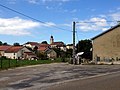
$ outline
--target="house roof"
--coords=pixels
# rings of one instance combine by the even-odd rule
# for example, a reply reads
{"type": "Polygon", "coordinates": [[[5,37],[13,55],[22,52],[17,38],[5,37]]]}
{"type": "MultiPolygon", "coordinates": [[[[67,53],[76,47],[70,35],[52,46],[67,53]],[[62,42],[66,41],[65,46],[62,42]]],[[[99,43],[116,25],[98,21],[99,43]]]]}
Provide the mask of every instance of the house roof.
{"type": "Polygon", "coordinates": [[[47,50],[50,46],[49,44],[40,44],[38,48],[39,51],[43,51],[47,50]]]}
{"type": "Polygon", "coordinates": [[[64,43],[62,42],[53,42],[51,45],[63,46],[64,46],[64,43]]]}
{"type": "Polygon", "coordinates": [[[52,52],[52,51],[56,53],[55,50],[51,49],[50,49],[45,52],[48,54],[52,52]]]}
{"type": "Polygon", "coordinates": [[[8,46],[4,45],[6,46],[3,45],[1,46],[0,47],[0,51],[4,51],[11,47],[11,46],[6,45],[8,46]]]}
{"type": "Polygon", "coordinates": [[[44,51],[48,48],[46,47],[39,47],[38,50],[40,51],[44,51]]]}
{"type": "Polygon", "coordinates": [[[28,42],[25,44],[29,44],[33,46],[39,46],[39,43],[35,42],[28,42]]]}
{"type": "Polygon", "coordinates": [[[47,44],[39,44],[39,47],[49,47],[51,45],[47,44]]]}
{"type": "Polygon", "coordinates": [[[93,40],[109,32],[113,30],[118,27],[120,27],[120,24],[117,25],[113,27],[112,27],[106,31],[90,39],[93,40]]]}
{"type": "Polygon", "coordinates": [[[9,53],[15,53],[22,49],[24,47],[22,46],[13,46],[9,48],[4,52],[9,53]]]}

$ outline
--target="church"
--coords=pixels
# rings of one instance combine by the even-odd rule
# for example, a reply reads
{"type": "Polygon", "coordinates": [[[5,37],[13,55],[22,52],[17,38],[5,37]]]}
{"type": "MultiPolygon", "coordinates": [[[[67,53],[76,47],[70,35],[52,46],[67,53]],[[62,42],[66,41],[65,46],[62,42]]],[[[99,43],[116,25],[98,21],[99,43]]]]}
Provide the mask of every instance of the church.
{"type": "Polygon", "coordinates": [[[50,40],[50,44],[51,48],[59,48],[64,51],[66,51],[66,44],[65,46],[64,42],[60,41],[61,42],[54,42],[54,39],[52,35],[51,34],[50,40]]]}

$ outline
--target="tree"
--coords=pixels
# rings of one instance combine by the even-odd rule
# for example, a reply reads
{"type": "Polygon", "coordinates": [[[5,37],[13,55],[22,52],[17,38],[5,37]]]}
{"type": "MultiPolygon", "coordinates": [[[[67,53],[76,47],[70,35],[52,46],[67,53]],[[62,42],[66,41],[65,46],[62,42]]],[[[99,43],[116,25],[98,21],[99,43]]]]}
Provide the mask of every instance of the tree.
{"type": "Polygon", "coordinates": [[[2,44],[4,45],[8,45],[6,41],[5,43],[2,44]]]}
{"type": "Polygon", "coordinates": [[[0,45],[2,45],[2,41],[0,41],[0,45]]]}
{"type": "Polygon", "coordinates": [[[76,44],[77,51],[76,49],[77,54],[79,52],[84,52],[84,55],[83,53],[82,58],[91,59],[92,59],[92,52],[89,50],[92,48],[92,44],[91,40],[85,39],[87,40],[83,40],[79,41],[77,45],[76,44]]]}
{"type": "Polygon", "coordinates": [[[20,46],[20,44],[19,43],[15,43],[12,45],[16,46],[20,46]]]}
{"type": "Polygon", "coordinates": [[[41,44],[48,44],[47,41],[42,41],[41,44]]]}
{"type": "Polygon", "coordinates": [[[60,48],[53,48],[53,50],[57,53],[57,57],[61,57],[60,51],[61,52],[60,48]]]}
{"type": "Polygon", "coordinates": [[[39,59],[44,60],[48,59],[47,56],[48,55],[44,52],[37,51],[37,53],[36,54],[39,59]]]}
{"type": "Polygon", "coordinates": [[[73,49],[67,49],[66,54],[67,57],[72,57],[73,49]]]}

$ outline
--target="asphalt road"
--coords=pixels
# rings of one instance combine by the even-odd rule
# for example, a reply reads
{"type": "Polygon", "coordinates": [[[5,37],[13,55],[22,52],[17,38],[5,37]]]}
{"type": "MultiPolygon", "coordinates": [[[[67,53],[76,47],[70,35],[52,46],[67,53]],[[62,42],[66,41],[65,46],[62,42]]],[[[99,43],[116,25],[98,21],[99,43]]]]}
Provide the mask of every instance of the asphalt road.
{"type": "MultiPolygon", "coordinates": [[[[52,87],[52,86],[61,85],[62,83],[67,85],[66,82],[68,82],[75,81],[76,84],[71,84],[71,86],[78,85],[84,85],[82,84],[86,83],[85,85],[89,87],[89,85],[90,83],[90,86],[96,84],[96,82],[100,83],[100,85],[103,85],[99,82],[102,80],[100,78],[97,82],[97,80],[90,80],[84,79],[83,81],[83,78],[87,78],[95,76],[100,76],[105,74],[109,74],[111,73],[120,71],[120,65],[72,65],[65,63],[56,63],[52,64],[48,64],[26,67],[22,67],[14,69],[7,70],[1,71],[0,72],[0,90],[42,90],[47,89],[49,87],[53,88],[52,87]],[[83,83],[77,83],[75,80],[82,80],[83,83]],[[93,81],[95,82],[92,82],[93,81]]],[[[115,79],[116,81],[120,79],[120,77],[119,77],[115,79]]],[[[63,90],[68,90],[69,84],[67,88],[63,90]]],[[[83,89],[76,89],[77,90],[85,90],[83,89]]],[[[58,90],[56,89],[51,89],[49,88],[51,90],[58,90]]],[[[71,90],[76,90],[74,89],[72,89],[72,87],[71,88],[71,90]]],[[[95,89],[90,89],[93,90],[97,90],[95,89]]],[[[104,79],[107,80],[105,77],[104,79]]],[[[102,86],[106,87],[104,85],[102,86]]],[[[103,81],[104,84],[104,80],[103,81]]],[[[80,82],[82,81],[78,81],[80,82]]],[[[111,81],[110,83],[112,83],[111,81]]],[[[110,88],[109,90],[111,90],[110,88]]],[[[108,81],[109,83],[109,80],[108,81]]]]}
{"type": "Polygon", "coordinates": [[[56,85],[49,87],[46,89],[43,90],[120,90],[120,72],[118,73],[110,74],[103,76],[105,75],[96,77],[89,78],[78,80],[73,81],[69,82],[56,85]]]}

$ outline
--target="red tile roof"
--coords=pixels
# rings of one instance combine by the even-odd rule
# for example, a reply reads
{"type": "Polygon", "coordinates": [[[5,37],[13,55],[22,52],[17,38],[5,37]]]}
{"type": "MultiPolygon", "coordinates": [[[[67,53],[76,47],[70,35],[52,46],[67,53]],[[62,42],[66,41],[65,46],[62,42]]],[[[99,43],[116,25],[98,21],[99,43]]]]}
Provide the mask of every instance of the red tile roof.
{"type": "Polygon", "coordinates": [[[39,44],[39,47],[49,47],[51,45],[47,44],[39,44]]]}
{"type": "Polygon", "coordinates": [[[0,51],[4,51],[11,47],[12,46],[6,46],[2,45],[1,47],[0,45],[0,51]]]}
{"type": "Polygon", "coordinates": [[[13,46],[11,47],[4,52],[9,53],[15,53],[19,51],[19,50],[23,48],[23,46],[13,46]]]}
{"type": "Polygon", "coordinates": [[[62,42],[53,42],[51,45],[63,46],[64,46],[64,43],[62,42]]]}
{"type": "Polygon", "coordinates": [[[49,44],[40,44],[38,48],[39,51],[43,51],[47,50],[50,46],[49,44]]]}
{"type": "Polygon", "coordinates": [[[35,42],[28,42],[25,44],[29,44],[33,46],[39,46],[39,43],[35,42]]]}
{"type": "Polygon", "coordinates": [[[44,51],[48,48],[46,47],[39,47],[38,50],[40,51],[44,51]]]}

